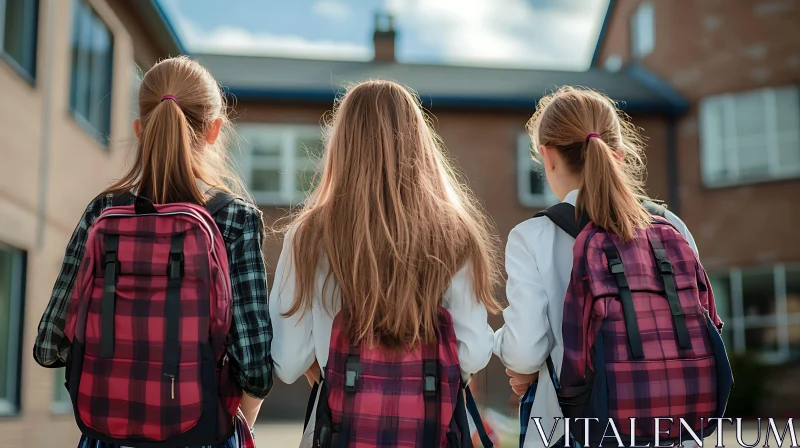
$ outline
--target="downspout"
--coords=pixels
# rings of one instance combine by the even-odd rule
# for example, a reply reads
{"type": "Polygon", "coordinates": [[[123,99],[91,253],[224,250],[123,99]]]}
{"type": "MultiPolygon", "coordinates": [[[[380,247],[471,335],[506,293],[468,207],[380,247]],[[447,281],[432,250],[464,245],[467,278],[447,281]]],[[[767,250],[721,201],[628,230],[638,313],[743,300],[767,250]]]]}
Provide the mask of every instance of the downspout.
{"type": "Polygon", "coordinates": [[[53,63],[55,19],[56,15],[57,0],[49,0],[47,4],[47,26],[42,29],[46,30],[45,54],[43,75],[42,79],[43,93],[41,135],[39,173],[39,183],[36,237],[36,248],[40,251],[44,248],[45,240],[47,212],[47,192],[49,184],[49,177],[52,125],[52,99],[53,85],[52,78],[54,70],[53,63]]]}
{"type": "Polygon", "coordinates": [[[679,182],[677,144],[677,121],[678,117],[676,113],[672,112],[667,116],[666,143],[667,172],[668,196],[668,204],[670,211],[680,216],[680,205],[679,182]]]}

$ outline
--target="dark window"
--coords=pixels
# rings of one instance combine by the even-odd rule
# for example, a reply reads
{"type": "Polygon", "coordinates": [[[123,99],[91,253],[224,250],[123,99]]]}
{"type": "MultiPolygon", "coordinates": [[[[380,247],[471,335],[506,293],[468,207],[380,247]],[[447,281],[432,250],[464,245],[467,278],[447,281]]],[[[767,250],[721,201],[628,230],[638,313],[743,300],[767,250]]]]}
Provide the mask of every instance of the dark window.
{"type": "Polygon", "coordinates": [[[13,67],[31,82],[35,81],[38,23],[38,0],[5,0],[0,2],[0,45],[2,57],[13,67]]]}
{"type": "Polygon", "coordinates": [[[25,256],[23,252],[0,243],[0,415],[16,414],[19,410],[20,404],[19,398],[22,335],[23,307],[23,293],[25,277],[25,256]]]}
{"type": "Polygon", "coordinates": [[[75,119],[103,145],[108,145],[110,130],[113,49],[113,37],[109,30],[99,17],[84,0],[75,0],[73,6],[72,63],[70,102],[70,107],[75,119]]]}

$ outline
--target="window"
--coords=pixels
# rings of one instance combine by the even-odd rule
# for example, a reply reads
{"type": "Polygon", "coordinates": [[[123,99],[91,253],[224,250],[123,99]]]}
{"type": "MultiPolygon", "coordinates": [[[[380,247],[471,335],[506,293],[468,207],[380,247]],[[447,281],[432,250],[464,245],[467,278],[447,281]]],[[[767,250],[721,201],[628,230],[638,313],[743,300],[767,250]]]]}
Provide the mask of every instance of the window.
{"type": "Polygon", "coordinates": [[[109,30],[99,17],[88,5],[85,0],[73,0],[73,17],[72,54],[70,108],[75,119],[99,142],[104,145],[108,145],[110,128],[113,46],[113,38],[109,30]]]}
{"type": "Polygon", "coordinates": [[[720,186],[796,177],[800,176],[800,90],[796,85],[774,89],[763,89],[742,93],[721,95],[706,98],[700,106],[702,162],[704,183],[708,186],[720,186]]]}
{"type": "Polygon", "coordinates": [[[289,205],[301,202],[310,190],[316,175],[322,168],[321,164],[323,148],[319,126],[298,126],[255,124],[244,124],[238,129],[242,138],[241,150],[241,164],[243,177],[257,202],[261,205],[289,205]]]}
{"type": "Polygon", "coordinates": [[[631,19],[631,50],[633,58],[642,58],[648,55],[654,50],[655,42],[654,5],[650,2],[644,2],[635,11],[631,19]]]}
{"type": "Polygon", "coordinates": [[[19,399],[21,356],[23,308],[23,291],[25,278],[25,256],[23,252],[4,245],[0,243],[0,415],[16,414],[19,410],[20,404],[19,399]]]}
{"type": "Polygon", "coordinates": [[[0,0],[0,54],[5,61],[31,82],[35,80],[38,25],[38,0],[0,0]]]}
{"type": "Polygon", "coordinates": [[[65,414],[72,413],[73,411],[71,399],[65,385],[65,368],[59,368],[54,371],[55,388],[54,391],[53,403],[50,411],[55,414],[65,414]]]}
{"type": "Polygon", "coordinates": [[[743,269],[735,269],[726,274],[710,276],[718,311],[726,326],[723,336],[736,352],[751,352],[759,354],[764,362],[773,363],[781,363],[800,358],[800,264],[790,264],[765,268],[743,269]]]}
{"type": "Polygon", "coordinates": [[[518,199],[521,204],[528,207],[535,207],[544,208],[559,202],[555,195],[550,189],[542,173],[541,166],[531,158],[531,141],[528,133],[522,133],[518,135],[517,149],[518,159],[517,166],[518,188],[518,199]]]}

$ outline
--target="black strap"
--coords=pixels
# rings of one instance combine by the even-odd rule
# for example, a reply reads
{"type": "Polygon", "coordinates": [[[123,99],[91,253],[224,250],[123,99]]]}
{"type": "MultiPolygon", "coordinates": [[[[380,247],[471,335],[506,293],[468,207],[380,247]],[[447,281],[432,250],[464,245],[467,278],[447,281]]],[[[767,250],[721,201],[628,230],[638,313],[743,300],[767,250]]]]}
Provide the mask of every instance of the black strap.
{"type": "Polygon", "coordinates": [[[466,401],[466,406],[469,413],[470,414],[475,425],[480,439],[484,447],[485,448],[492,448],[494,445],[487,433],[473,396],[468,386],[465,387],[466,401]]]}
{"type": "Polygon", "coordinates": [[[603,249],[608,261],[609,271],[614,275],[619,291],[619,295],[623,311],[624,319],[632,355],[633,359],[644,359],[643,348],[631,292],[625,273],[625,269],[619,254],[615,246],[610,246],[603,249]]]}
{"type": "Polygon", "coordinates": [[[167,285],[165,310],[166,330],[163,369],[164,375],[173,379],[177,376],[180,344],[179,335],[180,313],[180,293],[183,271],[184,257],[183,253],[184,241],[184,234],[176,234],[171,238],[169,257],[167,267],[167,285]]]}
{"type": "Polygon", "coordinates": [[[151,200],[145,197],[141,196],[136,196],[134,203],[135,214],[157,214],[158,212],[151,200]]]}
{"type": "Polygon", "coordinates": [[[345,383],[344,406],[341,424],[340,436],[339,440],[340,444],[340,448],[347,448],[349,445],[350,433],[354,411],[355,394],[359,388],[361,382],[362,366],[360,362],[360,347],[351,345],[349,352],[345,360],[345,383]]]}
{"type": "MultiPolygon", "coordinates": [[[[580,221],[577,220],[576,215],[575,206],[566,202],[561,202],[535,214],[534,217],[547,217],[557,226],[575,239],[591,220],[584,213],[581,217],[580,221]]],[[[666,217],[666,208],[662,205],[651,200],[643,200],[642,205],[650,214],[662,217],[666,217]]]]}
{"type": "Polygon", "coordinates": [[[679,298],[673,273],[673,267],[667,256],[667,254],[659,237],[652,232],[647,232],[649,241],[661,275],[664,285],[666,297],[669,303],[678,339],[679,347],[683,349],[692,349],[690,336],[686,324],[684,312],[679,298]]]}
{"type": "Polygon", "coordinates": [[[590,221],[584,213],[579,222],[576,216],[576,210],[574,205],[566,202],[561,202],[535,214],[534,217],[539,217],[543,216],[548,218],[557,226],[575,239],[590,221]]]}
{"type": "Polygon", "coordinates": [[[209,214],[212,216],[216,215],[218,212],[224,208],[230,203],[236,199],[236,197],[226,192],[219,190],[214,189],[208,193],[213,193],[213,196],[206,202],[205,207],[209,214]]]}
{"type": "Polygon", "coordinates": [[[304,423],[304,432],[311,418],[313,409],[314,409],[314,405],[317,401],[317,396],[320,392],[320,386],[319,382],[315,382],[312,388],[307,406],[304,423]]]}
{"type": "Polygon", "coordinates": [[[438,353],[438,347],[434,345],[426,345],[423,349],[423,379],[424,415],[423,444],[424,448],[435,448],[439,446],[438,430],[439,428],[439,402],[438,397],[439,381],[437,351],[438,353]]]}
{"type": "Polygon", "coordinates": [[[106,234],[104,240],[104,287],[103,298],[101,304],[101,337],[99,343],[99,357],[104,358],[109,358],[113,357],[115,332],[114,326],[115,322],[115,305],[116,287],[119,271],[119,264],[117,255],[119,243],[119,235],[106,234]]]}
{"type": "Polygon", "coordinates": [[[112,206],[125,206],[133,204],[135,200],[136,196],[129,191],[125,191],[116,195],[112,197],[112,206]]]}

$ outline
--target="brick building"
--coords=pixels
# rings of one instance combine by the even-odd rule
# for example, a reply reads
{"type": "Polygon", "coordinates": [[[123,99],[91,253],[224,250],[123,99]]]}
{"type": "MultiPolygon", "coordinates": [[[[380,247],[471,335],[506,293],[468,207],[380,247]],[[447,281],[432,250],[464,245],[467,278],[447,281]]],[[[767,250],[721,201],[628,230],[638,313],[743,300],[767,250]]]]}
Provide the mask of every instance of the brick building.
{"type": "Polygon", "coordinates": [[[62,262],[66,244],[88,201],[120,174],[133,133],[131,123],[134,116],[135,66],[148,67],[162,56],[182,52],[155,2],[114,0],[6,0],[0,2],[0,114],[0,435],[0,446],[75,446],[78,435],[63,385],[63,373],[38,367],[32,357],[32,347],[41,315],[62,262]]]}
{"type": "MultiPolygon", "coordinates": [[[[290,206],[301,201],[319,164],[314,155],[320,152],[320,126],[336,97],[348,84],[371,78],[392,79],[409,86],[418,93],[425,107],[435,115],[435,125],[456,165],[495,222],[497,233],[503,241],[513,227],[556,200],[534,170],[529,154],[530,140],[523,129],[539,97],[559,85],[568,84],[593,87],[620,101],[649,138],[650,175],[647,186],[654,197],[668,199],[670,191],[668,154],[675,152],[673,117],[685,110],[685,102],[674,90],[643,67],[613,72],[598,68],[583,72],[553,71],[417,64],[397,62],[394,51],[395,30],[381,27],[377,19],[374,37],[375,57],[370,61],[339,61],[201,54],[194,55],[237,100],[235,116],[241,138],[240,147],[233,150],[239,155],[243,175],[255,198],[271,221],[284,216],[290,206]]],[[[308,387],[303,380],[289,386],[277,383],[262,412],[267,417],[300,418],[303,414],[308,387]]],[[[493,405],[505,409],[510,395],[502,366],[494,359],[487,372],[488,397],[493,405]]],[[[276,265],[281,247],[280,237],[274,237],[264,250],[271,270],[276,265]]],[[[497,328],[502,322],[497,317],[492,323],[497,328]]]]}
{"type": "Polygon", "coordinates": [[[645,67],[672,85],[686,101],[688,110],[674,117],[676,148],[671,200],[693,232],[704,264],[712,277],[717,302],[726,323],[724,334],[730,351],[777,367],[757,408],[767,415],[797,413],[797,392],[792,392],[788,378],[800,372],[800,243],[794,222],[800,218],[800,55],[800,34],[794,31],[800,16],[800,4],[795,1],[705,1],[685,2],[613,0],[591,65],[611,70],[634,66],[645,67]]]}

